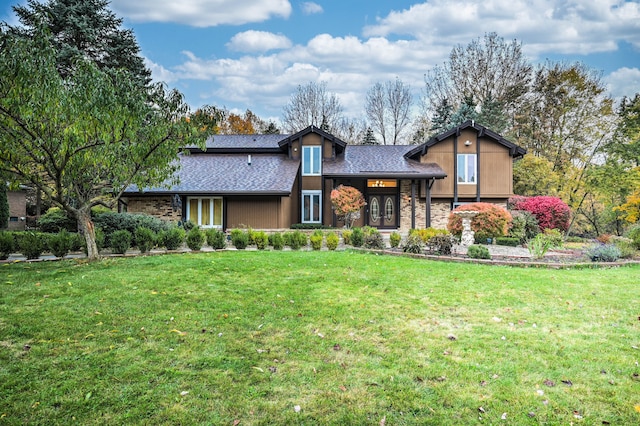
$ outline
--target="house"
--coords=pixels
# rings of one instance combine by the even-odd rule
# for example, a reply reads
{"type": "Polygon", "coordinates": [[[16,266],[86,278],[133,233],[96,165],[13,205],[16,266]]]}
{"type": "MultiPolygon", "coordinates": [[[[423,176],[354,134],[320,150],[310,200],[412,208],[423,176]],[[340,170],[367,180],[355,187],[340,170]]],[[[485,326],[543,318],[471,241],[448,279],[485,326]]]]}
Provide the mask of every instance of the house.
{"type": "Polygon", "coordinates": [[[468,121],[419,145],[401,146],[351,145],[316,127],[311,126],[293,135],[217,135],[207,141],[205,150],[193,147],[188,148],[189,155],[180,155],[179,183],[168,188],[129,189],[121,199],[121,209],[131,212],[143,212],[169,220],[190,220],[204,228],[211,227],[226,229],[247,226],[257,229],[283,229],[297,223],[319,224],[339,227],[343,225],[331,210],[330,191],[341,184],[357,187],[364,194],[367,204],[355,226],[367,225],[383,229],[399,229],[405,231],[411,228],[446,227],[449,212],[459,204],[480,201],[504,204],[512,194],[513,160],[525,155],[525,150],[475,122],[468,121]]]}
{"type": "Polygon", "coordinates": [[[26,199],[26,190],[21,188],[20,189],[7,191],[7,199],[9,207],[9,217],[7,227],[8,230],[13,231],[22,231],[26,229],[27,204],[26,199]]]}

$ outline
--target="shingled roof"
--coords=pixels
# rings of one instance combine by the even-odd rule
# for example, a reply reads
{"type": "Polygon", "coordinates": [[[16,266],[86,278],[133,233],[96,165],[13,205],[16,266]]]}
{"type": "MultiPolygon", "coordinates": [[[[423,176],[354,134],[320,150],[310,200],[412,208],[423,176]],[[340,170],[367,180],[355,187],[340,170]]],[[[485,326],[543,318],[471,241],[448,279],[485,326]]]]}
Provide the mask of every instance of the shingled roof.
{"type": "Polygon", "coordinates": [[[344,154],[333,160],[325,160],[324,165],[323,175],[333,177],[358,176],[362,177],[417,178],[443,178],[447,176],[443,169],[435,163],[421,163],[417,161],[405,158],[405,154],[416,146],[389,146],[367,145],[348,145],[345,149],[344,154]]]}
{"type": "MultiPolygon", "coordinates": [[[[181,167],[177,173],[180,183],[168,189],[164,188],[157,188],[145,189],[143,193],[171,193],[229,195],[233,194],[272,195],[290,195],[300,164],[300,160],[292,160],[281,154],[221,154],[217,155],[201,154],[180,155],[179,159],[181,167]]],[[[127,193],[138,192],[136,188],[131,188],[127,193]]]]}

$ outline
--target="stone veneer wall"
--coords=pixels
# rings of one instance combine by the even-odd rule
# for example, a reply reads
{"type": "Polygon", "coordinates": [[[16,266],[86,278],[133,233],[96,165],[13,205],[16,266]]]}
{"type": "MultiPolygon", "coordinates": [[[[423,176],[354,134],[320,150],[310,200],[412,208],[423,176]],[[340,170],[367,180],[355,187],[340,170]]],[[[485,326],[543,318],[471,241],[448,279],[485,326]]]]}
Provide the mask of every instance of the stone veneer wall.
{"type": "Polygon", "coordinates": [[[171,199],[170,195],[165,197],[151,197],[129,198],[127,202],[127,213],[144,213],[164,220],[177,222],[181,220],[181,210],[174,211],[171,205],[171,199]]]}
{"type": "MultiPolygon", "coordinates": [[[[411,180],[402,180],[400,184],[400,216],[401,214],[400,228],[401,232],[407,232],[411,227],[411,180]]],[[[446,229],[450,210],[450,202],[440,202],[432,200],[431,209],[431,227],[439,229],[446,229]]],[[[415,204],[415,228],[426,228],[426,198],[417,197],[415,204]]],[[[419,195],[419,185],[416,183],[416,195],[419,195]]]]}

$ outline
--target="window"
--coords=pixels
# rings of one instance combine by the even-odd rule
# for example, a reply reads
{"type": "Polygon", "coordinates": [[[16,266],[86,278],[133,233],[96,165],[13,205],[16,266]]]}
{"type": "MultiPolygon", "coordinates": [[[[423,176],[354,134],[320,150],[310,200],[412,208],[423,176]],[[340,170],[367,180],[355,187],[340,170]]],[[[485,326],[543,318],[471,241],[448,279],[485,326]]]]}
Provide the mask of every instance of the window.
{"type": "Polygon", "coordinates": [[[321,223],[321,215],[322,207],[321,203],[322,191],[302,191],[302,223],[321,223]]]}
{"type": "Polygon", "coordinates": [[[222,206],[223,208],[222,198],[218,197],[211,198],[188,198],[186,217],[194,223],[204,228],[222,228],[222,206]]]}
{"type": "Polygon", "coordinates": [[[321,175],[321,146],[303,146],[302,149],[303,175],[321,175]]]}
{"type": "Polygon", "coordinates": [[[457,183],[475,184],[477,180],[476,178],[477,172],[476,154],[459,154],[457,157],[457,183]]]}

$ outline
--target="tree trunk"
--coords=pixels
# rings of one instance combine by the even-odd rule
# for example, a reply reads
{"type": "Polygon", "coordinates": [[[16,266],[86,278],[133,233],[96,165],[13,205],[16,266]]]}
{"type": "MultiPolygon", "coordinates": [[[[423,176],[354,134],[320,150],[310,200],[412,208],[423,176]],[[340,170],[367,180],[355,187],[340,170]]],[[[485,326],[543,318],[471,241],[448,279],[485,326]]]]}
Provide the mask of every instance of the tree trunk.
{"type": "Polygon", "coordinates": [[[78,223],[84,235],[86,243],[87,251],[87,256],[89,260],[96,260],[100,258],[99,253],[96,241],[95,228],[92,220],[91,219],[90,209],[86,210],[82,210],[78,211],[78,223]]]}

